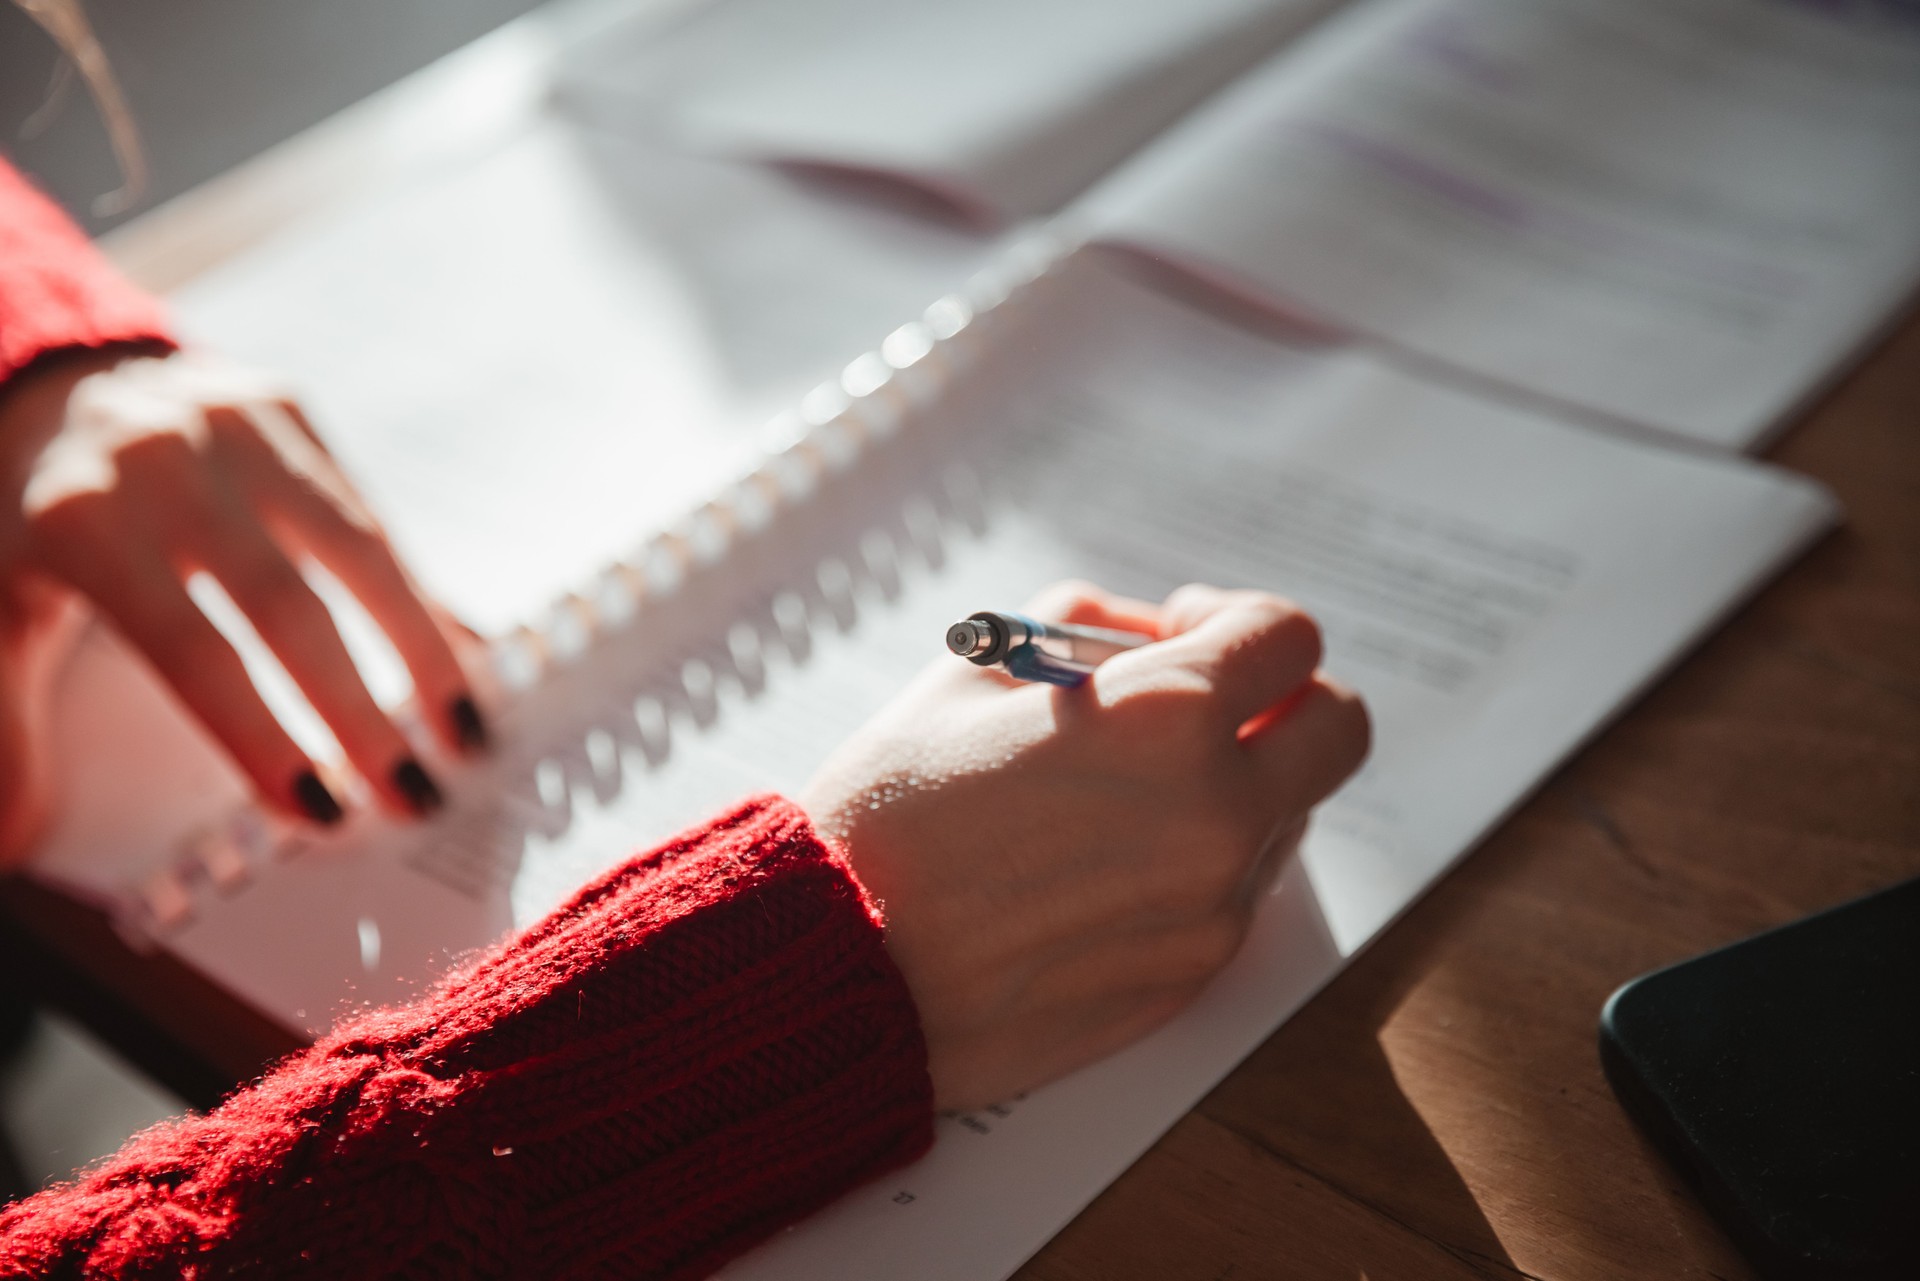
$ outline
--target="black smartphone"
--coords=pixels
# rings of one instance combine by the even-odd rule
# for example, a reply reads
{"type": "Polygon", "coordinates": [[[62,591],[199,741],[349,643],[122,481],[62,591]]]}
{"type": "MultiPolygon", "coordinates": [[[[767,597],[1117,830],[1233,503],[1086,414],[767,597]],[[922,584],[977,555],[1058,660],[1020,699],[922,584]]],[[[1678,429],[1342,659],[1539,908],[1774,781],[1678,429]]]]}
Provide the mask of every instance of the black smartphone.
{"type": "Polygon", "coordinates": [[[1791,1281],[1920,1281],[1920,884],[1920,878],[1635,979],[1612,994],[1601,1016],[1600,1047],[1605,1073],[1623,1105],[1688,1180],[1763,1277],[1791,1281]]]}

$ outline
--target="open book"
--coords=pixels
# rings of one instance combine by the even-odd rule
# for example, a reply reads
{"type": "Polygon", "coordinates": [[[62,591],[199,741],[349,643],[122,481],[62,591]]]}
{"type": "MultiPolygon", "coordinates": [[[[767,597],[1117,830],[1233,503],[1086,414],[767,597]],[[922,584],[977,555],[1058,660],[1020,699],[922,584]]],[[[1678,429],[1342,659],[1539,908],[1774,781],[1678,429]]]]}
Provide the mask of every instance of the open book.
{"type": "MultiPolygon", "coordinates": [[[[336,835],[286,831],[253,811],[217,753],[103,632],[74,659],[62,722],[71,803],[31,871],[72,891],[119,904],[128,924],[287,1025],[318,1030],[352,1002],[404,998],[460,953],[537,917],[596,871],[753,789],[797,789],[822,757],[924,663],[942,661],[945,624],[1071,574],[1152,599],[1188,578],[1292,593],[1325,622],[1330,668],[1362,691],[1375,715],[1377,751],[1359,776],[1321,810],[1238,959],[1186,1014],[1126,1052],[988,1113],[944,1119],[934,1153],[890,1182],[867,1188],[734,1265],[730,1277],[995,1278],[1012,1271],[1517,804],[1561,760],[1835,517],[1832,502],[1812,483],[1744,459],[1664,449],[1469,395],[1302,330],[1253,331],[1136,280],[1124,256],[1081,248],[1057,258],[1042,244],[941,300],[776,423],[770,449],[694,510],[564,597],[539,623],[498,640],[500,751],[482,764],[443,763],[453,804],[434,822],[400,827],[363,814],[336,835]],[[115,802],[136,776],[155,802],[144,814],[115,802]]],[[[570,513],[548,508],[517,519],[562,522],[570,513]]]]}
{"type": "Polygon", "coordinates": [[[984,0],[907,9],[878,0],[732,0],[671,31],[606,41],[577,62],[571,92],[600,118],[654,127],[699,148],[807,167],[886,174],[930,189],[977,216],[1012,220],[1061,212],[1087,236],[1162,254],[1275,308],[1372,339],[1426,369],[1580,413],[1740,450],[1765,440],[1891,317],[1920,275],[1920,22],[1906,5],[1812,5],[1782,0],[1267,0],[984,0]]]}

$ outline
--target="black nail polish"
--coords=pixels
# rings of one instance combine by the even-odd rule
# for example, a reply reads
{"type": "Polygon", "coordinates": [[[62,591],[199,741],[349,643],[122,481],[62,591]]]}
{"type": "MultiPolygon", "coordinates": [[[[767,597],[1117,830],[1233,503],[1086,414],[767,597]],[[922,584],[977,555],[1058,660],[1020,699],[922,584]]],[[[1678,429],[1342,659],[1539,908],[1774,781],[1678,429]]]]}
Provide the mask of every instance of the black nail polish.
{"type": "Polygon", "coordinates": [[[394,783],[418,815],[427,815],[441,808],[445,800],[437,785],[416,759],[407,757],[394,766],[391,776],[394,783]]]}
{"type": "Polygon", "coordinates": [[[470,751],[484,750],[490,743],[490,735],[486,724],[472,698],[466,695],[459,695],[452,700],[450,706],[450,717],[458,739],[462,747],[470,751]]]}
{"type": "Polygon", "coordinates": [[[309,770],[297,775],[293,785],[293,792],[296,800],[309,817],[320,824],[330,826],[339,822],[345,814],[339,802],[315,773],[309,770]]]}

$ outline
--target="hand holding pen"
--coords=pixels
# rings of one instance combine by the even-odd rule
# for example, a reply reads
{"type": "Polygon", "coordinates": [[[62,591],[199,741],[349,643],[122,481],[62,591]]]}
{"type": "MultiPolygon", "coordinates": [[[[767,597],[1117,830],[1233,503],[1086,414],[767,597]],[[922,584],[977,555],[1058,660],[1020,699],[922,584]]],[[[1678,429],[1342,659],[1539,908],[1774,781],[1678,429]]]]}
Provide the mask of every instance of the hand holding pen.
{"type": "Polygon", "coordinates": [[[1367,751],[1368,721],[1356,697],[1319,672],[1321,638],[1310,617],[1271,594],[1188,586],[1157,606],[1069,583],[1044,594],[1021,614],[972,617],[985,635],[953,635],[956,649],[986,643],[973,664],[944,656],[829,761],[802,798],[819,827],[837,841],[885,913],[889,952],[907,980],[921,1015],[938,1106],[955,1108],[999,1100],[1100,1057],[1175,1014],[1235,954],[1262,899],[1304,830],[1307,814],[1351,773],[1367,751]],[[1031,683],[1009,683],[999,659],[977,664],[998,643],[1036,649],[1017,662],[1031,683]],[[1071,679],[1080,685],[1063,699],[1052,684],[1071,679]]]}

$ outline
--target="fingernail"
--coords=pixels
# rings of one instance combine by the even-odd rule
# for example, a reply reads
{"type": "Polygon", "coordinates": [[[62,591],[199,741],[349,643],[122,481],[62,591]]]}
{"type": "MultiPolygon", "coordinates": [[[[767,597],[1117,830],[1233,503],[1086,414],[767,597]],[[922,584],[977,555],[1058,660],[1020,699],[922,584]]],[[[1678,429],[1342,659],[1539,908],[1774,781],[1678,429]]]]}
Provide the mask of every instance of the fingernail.
{"type": "Polygon", "coordinates": [[[450,715],[458,739],[463,748],[472,751],[484,750],[489,744],[490,735],[486,724],[472,698],[466,695],[460,695],[451,700],[450,715]]]}
{"type": "Polygon", "coordinates": [[[400,790],[416,813],[424,816],[441,808],[444,803],[442,793],[431,777],[415,758],[407,757],[393,768],[391,776],[396,787],[400,790]]]}
{"type": "Polygon", "coordinates": [[[344,816],[343,807],[313,770],[304,771],[296,777],[293,787],[294,797],[307,815],[320,824],[330,826],[339,822],[344,816]]]}

